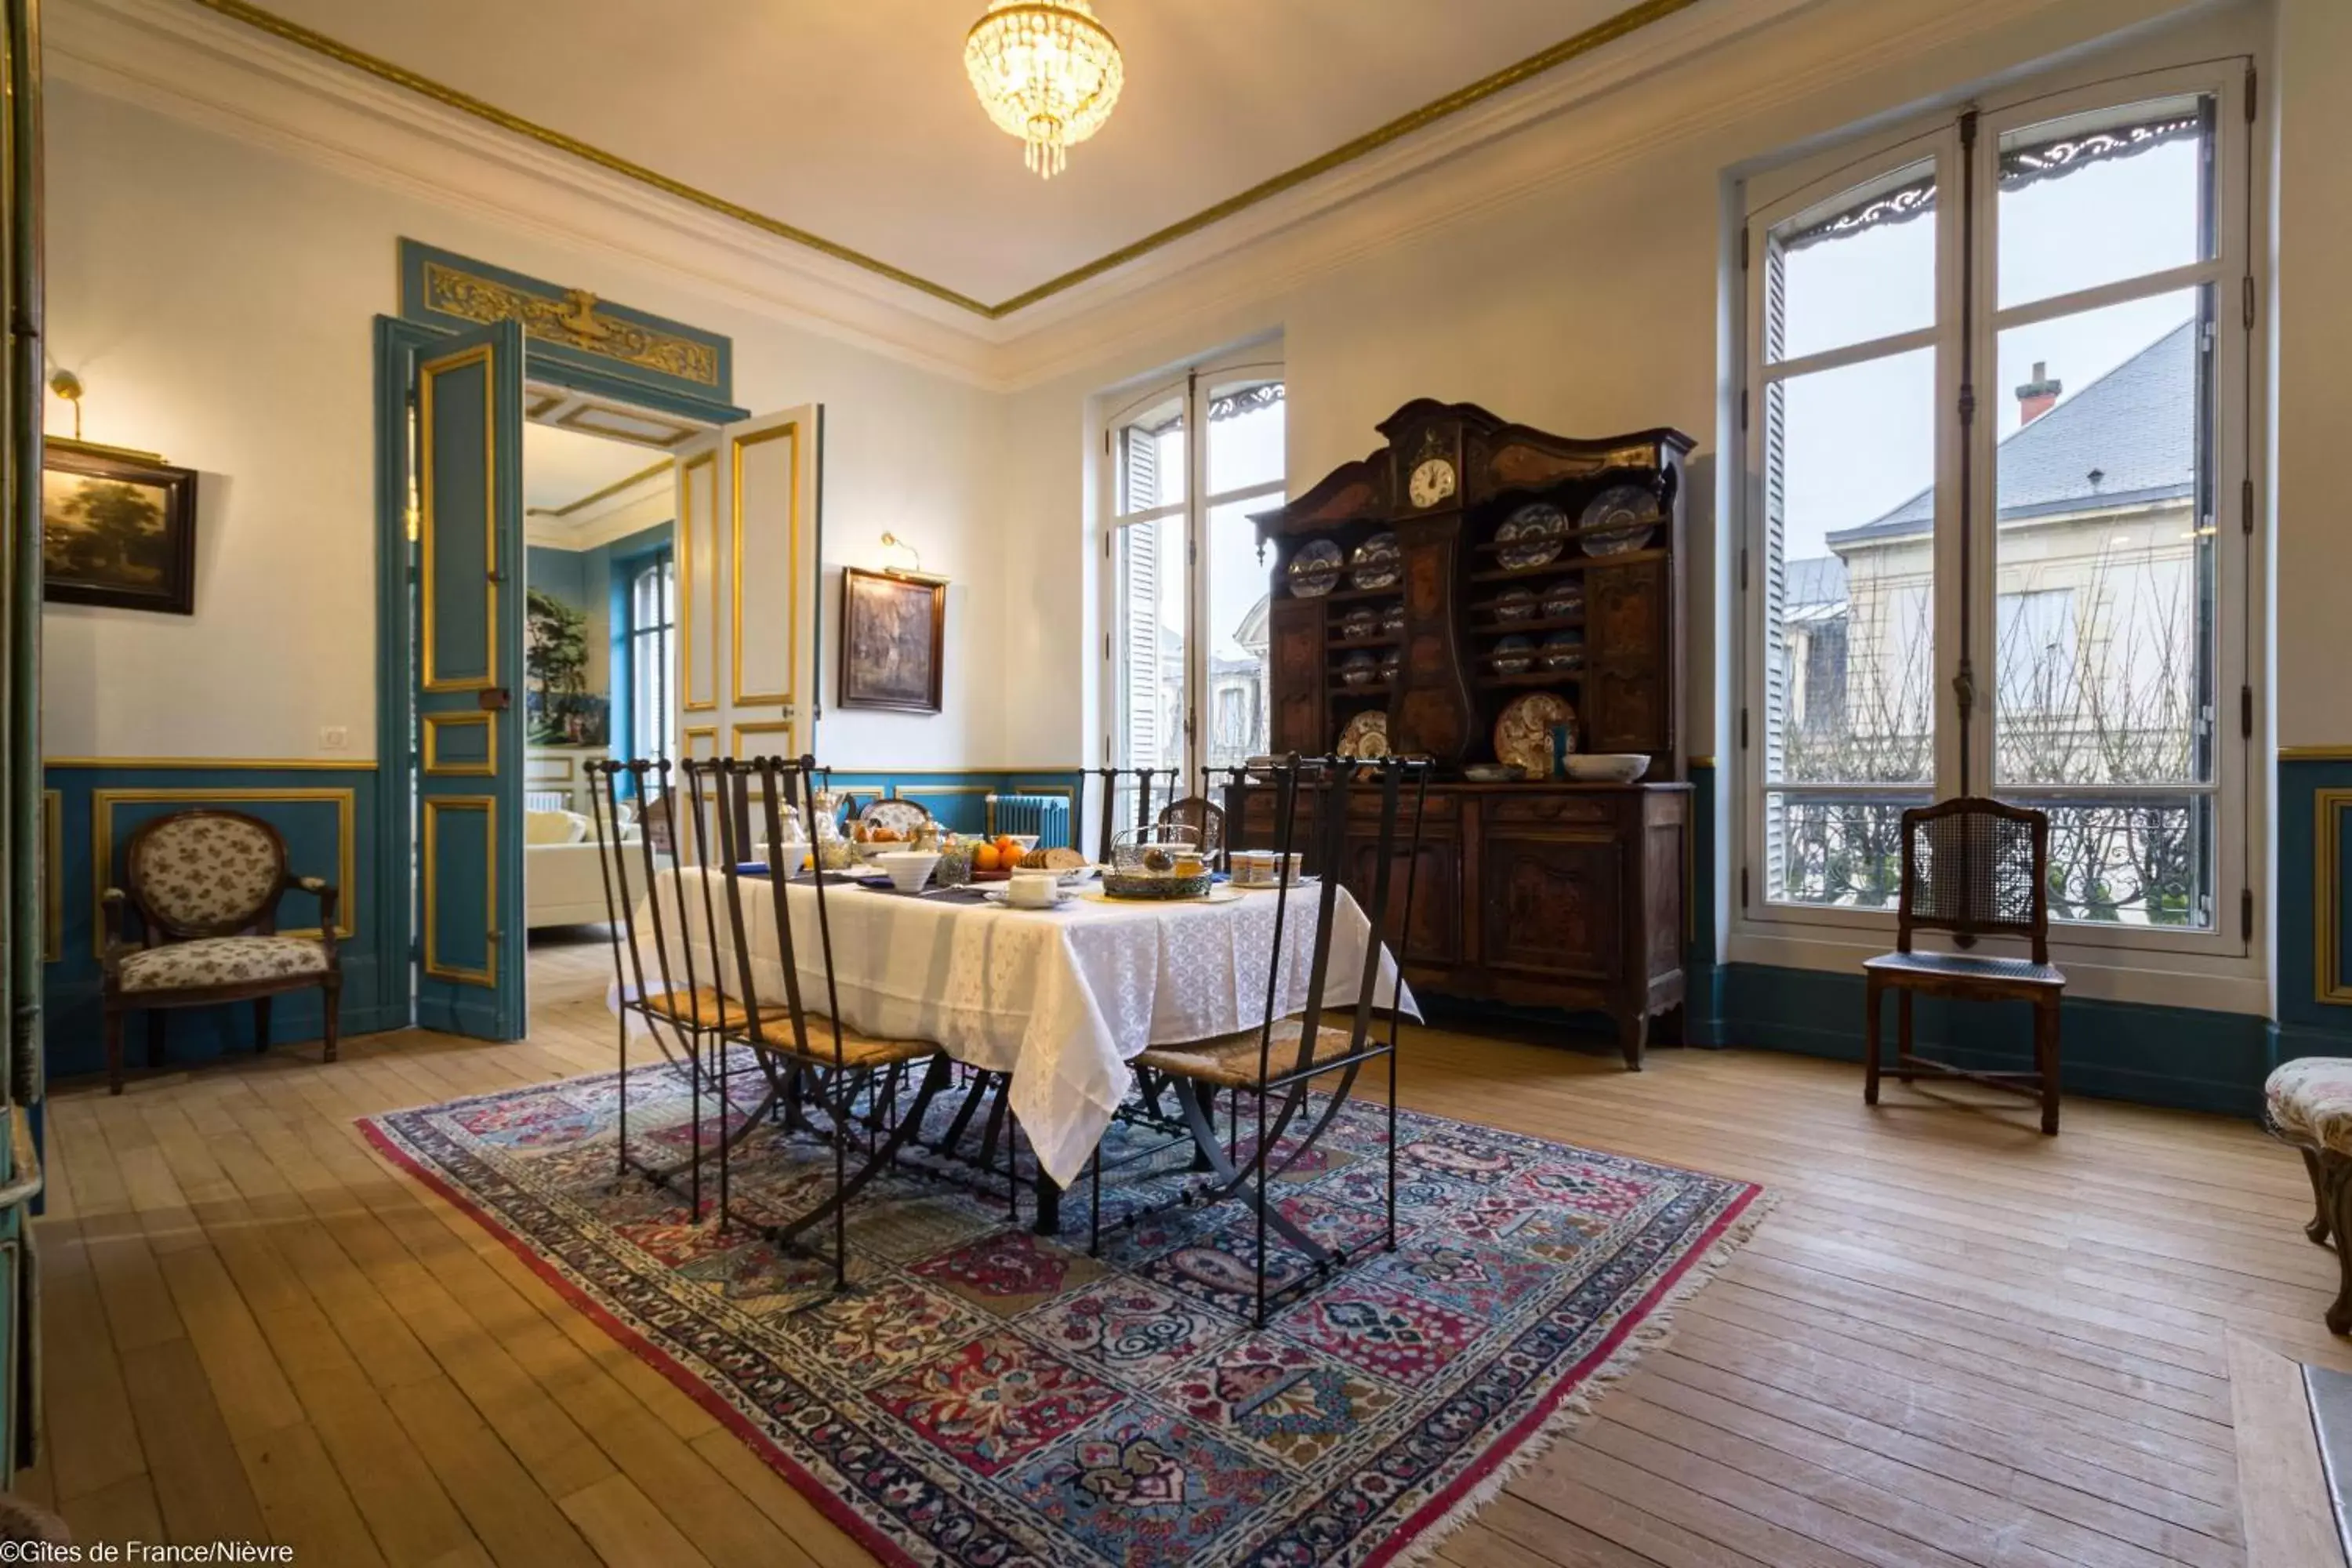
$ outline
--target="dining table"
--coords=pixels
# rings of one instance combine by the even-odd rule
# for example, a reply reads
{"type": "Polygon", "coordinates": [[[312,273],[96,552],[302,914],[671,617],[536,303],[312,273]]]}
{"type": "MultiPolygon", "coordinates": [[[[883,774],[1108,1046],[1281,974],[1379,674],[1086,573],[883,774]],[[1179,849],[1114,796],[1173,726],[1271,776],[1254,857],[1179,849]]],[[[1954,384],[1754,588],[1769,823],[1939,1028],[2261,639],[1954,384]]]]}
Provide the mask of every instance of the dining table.
{"type": "MultiPolygon", "coordinates": [[[[1260,1026],[1266,1019],[1271,978],[1276,1017],[1303,1011],[1307,1000],[1322,887],[1311,880],[1284,889],[1244,889],[1221,881],[1203,900],[1132,900],[1105,897],[1098,883],[1081,886],[1052,909],[1016,908],[974,886],[908,893],[828,875],[824,895],[840,1017],[869,1037],[933,1042],[956,1062],[1008,1077],[1010,1109],[1028,1138],[1040,1171],[1040,1229],[1050,1229],[1057,1191],[1076,1181],[1136,1080],[1129,1062],[1148,1047],[1191,1044],[1260,1026]],[[1281,910],[1282,952],[1274,952],[1277,910],[1281,910]]],[[[689,956],[697,982],[740,998],[742,988],[723,871],[690,864],[656,873],[635,920],[646,989],[661,985],[652,942],[652,900],[662,899],[672,983],[682,986],[689,956]]],[[[767,876],[739,878],[752,989],[763,1007],[785,997],[775,900],[767,876]]],[[[1337,889],[1324,1006],[1352,1006],[1359,997],[1370,930],[1361,909],[1344,889],[1337,889]]],[[[803,872],[784,885],[803,1003],[814,1012],[827,1007],[814,878],[803,872]]],[[[1373,1004],[1418,1018],[1417,1008],[1384,944],[1379,955],[1373,1004]]]]}

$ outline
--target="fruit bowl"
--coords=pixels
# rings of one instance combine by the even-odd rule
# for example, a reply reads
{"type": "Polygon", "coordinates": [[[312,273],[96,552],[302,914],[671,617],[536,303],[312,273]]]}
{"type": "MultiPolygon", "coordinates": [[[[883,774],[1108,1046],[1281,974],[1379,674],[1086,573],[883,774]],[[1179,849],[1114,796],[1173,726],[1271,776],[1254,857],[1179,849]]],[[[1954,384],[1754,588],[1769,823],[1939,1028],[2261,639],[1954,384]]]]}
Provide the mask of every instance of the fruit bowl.
{"type": "Polygon", "coordinates": [[[1567,774],[1571,781],[1593,783],[1629,784],[1638,779],[1649,767],[1650,756],[1641,753],[1571,753],[1566,759],[1567,774]]]}

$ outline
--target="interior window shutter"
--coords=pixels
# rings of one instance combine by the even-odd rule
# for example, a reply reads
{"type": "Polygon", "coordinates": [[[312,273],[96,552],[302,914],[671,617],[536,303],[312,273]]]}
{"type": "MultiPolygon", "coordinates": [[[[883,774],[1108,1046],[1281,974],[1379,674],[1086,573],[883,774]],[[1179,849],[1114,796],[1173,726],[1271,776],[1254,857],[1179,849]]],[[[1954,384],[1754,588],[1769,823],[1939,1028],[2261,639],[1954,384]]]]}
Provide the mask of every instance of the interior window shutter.
{"type": "MultiPolygon", "coordinates": [[[[1784,778],[1786,722],[1790,709],[1790,651],[1782,621],[1786,585],[1784,384],[1776,381],[1764,387],[1760,406],[1764,532],[1760,555],[1760,590],[1765,608],[1762,710],[1752,742],[1762,752],[1761,779],[1773,782],[1784,778]]],[[[1785,274],[1780,245],[1766,237],[1761,290],[1764,363],[1770,363],[1780,356],[1785,341],[1786,317],[1785,274]]],[[[1764,888],[1776,890],[1785,887],[1788,811],[1764,812],[1764,888]]]]}
{"type": "MultiPolygon", "coordinates": [[[[1147,521],[1124,528],[1123,633],[1129,765],[1139,767],[1160,766],[1160,639],[1158,528],[1147,521]]],[[[1123,510],[1146,510],[1160,504],[1156,439],[1147,431],[1132,426],[1122,432],[1123,510]]]]}

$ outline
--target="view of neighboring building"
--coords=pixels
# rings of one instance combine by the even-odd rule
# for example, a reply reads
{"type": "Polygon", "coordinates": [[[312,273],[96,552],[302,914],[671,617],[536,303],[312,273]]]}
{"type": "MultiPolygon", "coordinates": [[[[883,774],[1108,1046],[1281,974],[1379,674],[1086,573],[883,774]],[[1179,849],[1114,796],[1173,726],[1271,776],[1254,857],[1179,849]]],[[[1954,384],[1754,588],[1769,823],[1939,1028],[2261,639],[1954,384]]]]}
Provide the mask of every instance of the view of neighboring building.
{"type": "MultiPolygon", "coordinates": [[[[1994,707],[1994,770],[2003,796],[2030,795],[2036,787],[2108,786],[2115,794],[2042,802],[2053,810],[2053,909],[2067,917],[2174,924],[2195,916],[2195,835],[2209,831],[2200,800],[2157,792],[2210,773],[2212,674],[2200,598],[2211,593],[2198,491],[2198,322],[2190,319],[2071,395],[2045,364],[2015,389],[2021,426],[1999,447],[1996,617],[1990,649],[1975,655],[1978,699],[1994,707]]],[[[1780,781],[1907,784],[1932,772],[1934,491],[1927,489],[1867,523],[1826,534],[1830,554],[1786,562],[1779,613],[1785,716],[1772,763],[1780,781]]],[[[1826,900],[1874,906],[1893,900],[1895,814],[1914,799],[1808,801],[1794,790],[1779,825],[1785,875],[1826,900]]]]}

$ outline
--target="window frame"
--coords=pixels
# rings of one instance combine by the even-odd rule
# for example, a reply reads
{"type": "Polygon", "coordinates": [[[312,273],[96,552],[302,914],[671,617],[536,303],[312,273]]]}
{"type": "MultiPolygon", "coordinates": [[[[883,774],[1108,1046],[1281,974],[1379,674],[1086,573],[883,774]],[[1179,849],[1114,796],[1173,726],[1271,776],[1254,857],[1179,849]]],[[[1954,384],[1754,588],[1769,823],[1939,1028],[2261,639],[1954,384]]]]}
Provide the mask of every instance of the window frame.
{"type": "Polygon", "coordinates": [[[1101,592],[1101,754],[1103,765],[1130,768],[1128,684],[1121,677],[1126,645],[1119,538],[1126,529],[1181,519],[1185,611],[1181,735],[1176,750],[1187,793],[1197,785],[1217,717],[1211,709],[1212,683],[1207,623],[1211,570],[1210,514],[1238,503],[1263,500],[1268,510],[1287,498],[1287,457],[1280,473],[1266,480],[1209,493],[1209,405],[1217,387],[1242,379],[1281,384],[1287,406],[1287,369],[1278,342],[1260,343],[1201,360],[1172,374],[1158,376],[1103,399],[1101,592]],[[1139,413],[1175,400],[1185,437],[1183,500],[1121,513],[1121,438],[1139,413]]]}
{"type": "Polygon", "coordinates": [[[676,589],[676,558],[674,546],[667,542],[617,563],[624,574],[620,597],[625,609],[622,641],[625,686],[630,700],[628,746],[631,758],[675,760],[678,644],[676,589]],[[641,640],[654,640],[663,681],[671,700],[650,752],[645,743],[649,730],[637,704],[641,662],[641,640]],[[639,586],[646,574],[666,574],[668,579],[670,615],[666,622],[640,624],[637,610],[639,586]]]}
{"type": "Polygon", "coordinates": [[[1958,793],[1958,626],[1968,616],[1976,695],[1967,728],[1972,790],[1996,794],[1994,731],[1998,691],[1998,422],[1980,412],[1999,389],[1999,341],[2002,331],[2209,282],[2216,290],[2211,463],[2215,541],[2214,777],[2210,784],[2162,785],[2165,795],[2208,795],[2214,802],[2213,928],[2204,931],[2053,921],[2053,948],[2121,971],[2159,957],[2189,988],[2208,978],[2261,979],[2264,867],[2253,848],[2263,829],[2259,723],[2242,727],[2233,707],[2256,703],[2264,539],[2254,524],[2266,476],[2252,440],[2259,396],[2261,289],[2254,214],[2262,126],[2252,118],[2251,55],[2143,69],[2094,67],[2037,77],[2005,91],[1741,182],[1739,256],[1746,264],[1733,302],[1739,326],[1743,464],[1734,521],[1738,690],[1742,707],[1732,735],[1734,871],[1727,956],[1733,961],[1798,962],[1891,935],[1895,911],[1773,902],[1767,889],[1766,631],[1765,382],[1874,356],[1903,339],[1931,338],[1937,352],[1934,521],[1936,760],[1933,797],[1958,793]],[[2214,254],[2210,260],[2003,308],[1999,307],[1999,145],[2009,131],[2106,107],[2189,94],[2215,100],[2214,254]],[[1772,226],[1921,156],[1935,148],[1938,196],[1936,326],[1765,367],[1762,244],[1772,226]],[[1961,331],[1968,331],[1979,412],[1972,439],[1958,416],[1961,331]],[[1972,225],[1953,221],[1964,174],[1972,174],[1978,205],[1972,225]],[[1961,243],[1973,243],[1973,300],[1962,300],[1961,243]],[[1972,150],[1961,147],[1960,119],[1971,106],[1977,117],[1972,150]],[[1969,516],[1958,517],[1960,464],[1968,464],[1969,516]],[[1976,581],[1962,584],[1959,557],[1964,532],[1976,581]],[[2251,309],[2242,313],[2230,300],[2242,290],[2251,309]]]}

